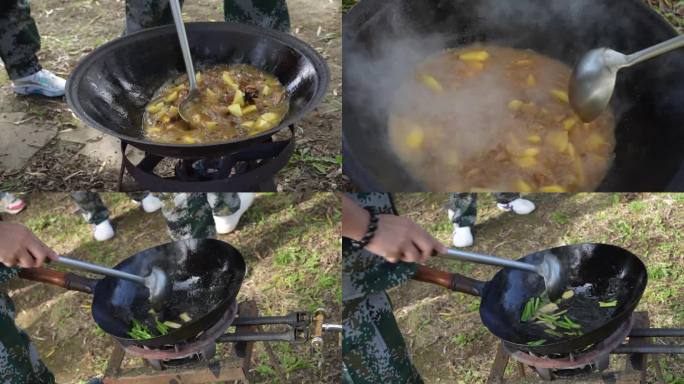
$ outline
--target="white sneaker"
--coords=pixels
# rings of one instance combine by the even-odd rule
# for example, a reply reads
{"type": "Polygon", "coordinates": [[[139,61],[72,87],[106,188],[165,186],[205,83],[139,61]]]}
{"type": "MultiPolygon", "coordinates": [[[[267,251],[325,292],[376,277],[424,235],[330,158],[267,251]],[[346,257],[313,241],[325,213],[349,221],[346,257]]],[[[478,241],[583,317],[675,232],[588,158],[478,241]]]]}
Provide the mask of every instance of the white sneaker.
{"type": "Polygon", "coordinates": [[[13,81],[12,86],[15,93],[23,95],[38,94],[49,97],[56,97],[63,96],[65,93],[66,80],[53,74],[53,73],[44,69],[31,75],[13,81]]]}
{"type": "Polygon", "coordinates": [[[141,202],[142,207],[145,212],[147,213],[151,213],[155,212],[161,208],[162,204],[160,200],[155,196],[151,194],[149,194],[143,198],[141,202]]]}
{"type": "Polygon", "coordinates": [[[525,215],[529,214],[534,211],[536,207],[534,203],[528,200],[521,198],[517,198],[519,199],[514,200],[507,204],[498,203],[497,206],[500,209],[507,212],[512,211],[519,215],[525,215]]]}
{"type": "Polygon", "coordinates": [[[459,248],[468,247],[472,246],[474,242],[473,236],[471,231],[471,227],[460,227],[456,224],[454,224],[453,237],[452,242],[454,246],[459,248]]]}
{"type": "Polygon", "coordinates": [[[94,236],[95,240],[100,241],[105,241],[110,239],[114,237],[114,230],[109,220],[106,220],[96,225],[95,224],[94,232],[94,236]]]}
{"type": "Polygon", "coordinates": [[[226,216],[214,216],[215,225],[217,233],[222,234],[226,234],[232,232],[237,226],[241,217],[252,204],[255,197],[255,193],[238,193],[240,201],[240,208],[234,213],[230,215],[226,216]]]}

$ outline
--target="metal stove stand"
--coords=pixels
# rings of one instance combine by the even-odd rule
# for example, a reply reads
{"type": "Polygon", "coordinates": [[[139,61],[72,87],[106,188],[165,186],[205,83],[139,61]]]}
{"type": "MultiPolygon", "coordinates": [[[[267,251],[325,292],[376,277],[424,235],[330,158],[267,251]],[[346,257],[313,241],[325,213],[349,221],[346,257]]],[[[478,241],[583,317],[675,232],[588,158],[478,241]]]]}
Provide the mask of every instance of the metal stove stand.
{"type": "MultiPolygon", "coordinates": [[[[216,361],[198,361],[177,367],[166,367],[162,370],[145,360],[145,366],[126,369],[122,368],[123,360],[126,354],[122,346],[117,343],[108,363],[103,380],[104,384],[166,384],[171,383],[178,384],[189,383],[196,384],[211,383],[219,381],[232,381],[248,383],[250,365],[254,341],[240,341],[233,344],[234,353],[230,356],[216,361]]],[[[239,304],[238,309],[238,316],[245,317],[255,317],[259,314],[255,301],[246,301],[239,304]]],[[[254,334],[259,326],[246,324],[236,326],[235,334],[254,334]]]]}
{"type": "MultiPolygon", "coordinates": [[[[610,383],[643,384],[647,383],[647,368],[650,363],[655,369],[659,382],[664,382],[661,368],[658,358],[658,354],[684,354],[684,345],[665,345],[653,344],[653,337],[684,337],[684,329],[666,329],[650,328],[650,320],[647,312],[634,312],[633,317],[633,326],[629,333],[629,341],[610,351],[611,355],[616,354],[625,355],[624,362],[620,367],[610,368],[609,363],[609,356],[599,357],[592,365],[583,371],[578,371],[576,375],[568,375],[564,377],[555,374],[554,370],[546,367],[533,367],[517,360],[511,355],[519,352],[511,352],[501,343],[498,348],[497,353],[487,383],[492,384],[522,384],[545,383],[552,380],[561,383],[610,383]],[[506,378],[506,370],[512,358],[516,367],[513,377],[506,378]]],[[[553,360],[548,359],[548,364],[553,365],[553,360]]],[[[536,358],[529,356],[532,361],[536,358]]]]}

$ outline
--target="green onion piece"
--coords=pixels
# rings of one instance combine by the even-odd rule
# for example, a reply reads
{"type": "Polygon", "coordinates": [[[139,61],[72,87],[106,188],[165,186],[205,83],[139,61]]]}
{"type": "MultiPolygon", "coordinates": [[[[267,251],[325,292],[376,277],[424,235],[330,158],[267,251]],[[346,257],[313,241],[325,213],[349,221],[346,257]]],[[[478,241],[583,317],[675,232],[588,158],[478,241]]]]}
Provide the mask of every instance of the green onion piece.
{"type": "Polygon", "coordinates": [[[612,300],[614,301],[607,302],[603,302],[599,301],[599,307],[601,308],[616,307],[618,302],[616,301],[618,300],[612,300]]]}
{"type": "Polygon", "coordinates": [[[527,343],[527,345],[532,346],[540,346],[544,344],[545,344],[546,340],[545,339],[541,339],[539,340],[531,341],[527,343]]]}

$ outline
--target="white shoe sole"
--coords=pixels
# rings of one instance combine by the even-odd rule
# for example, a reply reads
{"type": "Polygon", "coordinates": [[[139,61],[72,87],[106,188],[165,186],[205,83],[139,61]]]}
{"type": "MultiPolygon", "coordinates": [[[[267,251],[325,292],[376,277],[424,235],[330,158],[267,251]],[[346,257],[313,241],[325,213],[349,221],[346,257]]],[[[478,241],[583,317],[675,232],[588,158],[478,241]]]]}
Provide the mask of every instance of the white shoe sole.
{"type": "Polygon", "coordinates": [[[14,92],[20,95],[30,95],[35,94],[44,96],[49,97],[57,97],[64,96],[65,91],[56,91],[58,90],[53,91],[47,90],[43,88],[35,86],[19,86],[17,87],[13,87],[14,92]]]}

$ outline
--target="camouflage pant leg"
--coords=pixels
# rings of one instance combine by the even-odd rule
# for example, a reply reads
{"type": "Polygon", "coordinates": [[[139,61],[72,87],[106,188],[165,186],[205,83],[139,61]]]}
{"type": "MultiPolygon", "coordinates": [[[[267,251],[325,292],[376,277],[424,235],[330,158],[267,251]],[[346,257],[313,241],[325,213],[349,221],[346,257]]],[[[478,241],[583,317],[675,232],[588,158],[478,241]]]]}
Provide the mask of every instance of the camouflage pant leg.
{"type": "Polygon", "coordinates": [[[40,49],[40,35],[33,19],[30,14],[29,0],[4,0],[0,2],[0,56],[7,70],[10,79],[17,79],[34,74],[42,69],[36,56],[36,52],[40,49]]]}
{"type": "Polygon", "coordinates": [[[232,214],[238,211],[240,207],[240,201],[238,193],[207,193],[207,200],[211,208],[212,212],[214,216],[227,216],[232,214]]]}
{"type": "Polygon", "coordinates": [[[521,197],[519,193],[495,193],[493,194],[497,202],[498,203],[503,204],[507,204],[521,197]]]}
{"type": "Polygon", "coordinates": [[[286,32],[290,32],[290,18],[286,0],[224,0],[224,21],[256,25],[267,28],[286,32]]]}
{"type": "Polygon", "coordinates": [[[448,208],[454,212],[454,216],[451,218],[452,222],[460,227],[471,227],[475,225],[477,214],[477,194],[471,193],[452,193],[449,199],[448,208]]]}
{"type": "MultiPolygon", "coordinates": [[[[289,32],[289,15],[285,0],[224,0],[224,19],[228,21],[257,25],[289,32]]],[[[173,18],[168,0],[126,0],[126,33],[131,33],[144,29],[173,23],[173,18]]]]}
{"type": "Polygon", "coordinates": [[[214,238],[216,235],[215,225],[211,208],[208,202],[206,193],[163,193],[159,195],[162,204],[162,213],[167,223],[169,233],[172,239],[177,240],[195,238],[214,238]]]}
{"type": "Polygon", "coordinates": [[[37,351],[29,339],[28,335],[16,326],[15,321],[15,311],[13,303],[6,293],[0,291],[0,382],[4,384],[51,384],[55,382],[54,377],[39,358],[37,351]]]}
{"type": "Polygon", "coordinates": [[[423,382],[418,372],[411,362],[404,340],[395,319],[390,299],[385,292],[378,292],[361,299],[344,302],[343,317],[343,369],[354,384],[401,383],[417,384],[423,382]]]}
{"type": "Polygon", "coordinates": [[[109,213],[107,208],[102,201],[98,193],[92,192],[78,191],[80,192],[72,192],[71,197],[80,210],[83,217],[89,224],[97,224],[101,223],[109,218],[109,213]]]}

